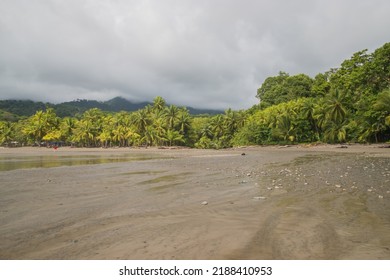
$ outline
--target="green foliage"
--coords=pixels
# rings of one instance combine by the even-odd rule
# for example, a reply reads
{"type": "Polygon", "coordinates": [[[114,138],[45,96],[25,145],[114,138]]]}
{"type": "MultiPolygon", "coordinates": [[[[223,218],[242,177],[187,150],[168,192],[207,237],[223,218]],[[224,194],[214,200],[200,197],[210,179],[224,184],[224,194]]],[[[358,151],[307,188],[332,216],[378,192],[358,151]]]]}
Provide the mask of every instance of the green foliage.
{"type": "Polygon", "coordinates": [[[33,142],[39,145],[42,141],[46,134],[51,133],[58,128],[59,120],[54,112],[53,108],[49,108],[45,111],[41,111],[43,110],[37,111],[34,115],[27,119],[26,123],[22,130],[25,135],[33,142]]]}
{"type": "Polygon", "coordinates": [[[313,81],[305,75],[290,76],[284,72],[280,72],[278,76],[267,78],[259,89],[257,96],[260,100],[260,106],[249,109],[250,114],[260,119],[249,118],[249,123],[237,134],[234,142],[256,144],[265,143],[276,143],[318,141],[333,143],[350,141],[369,142],[389,141],[390,135],[390,104],[390,43],[387,43],[370,55],[366,50],[357,52],[349,59],[345,60],[338,69],[332,69],[325,73],[316,75],[313,81]],[[260,141],[256,136],[260,128],[264,128],[265,123],[270,129],[270,135],[263,135],[260,141]]]}
{"type": "Polygon", "coordinates": [[[284,72],[279,72],[279,75],[275,77],[271,77],[267,78],[257,92],[257,98],[259,98],[261,102],[260,105],[262,109],[266,108],[270,106],[275,105],[292,100],[304,97],[309,97],[313,95],[312,89],[313,81],[310,77],[304,74],[299,74],[294,76],[290,76],[284,72]]]}

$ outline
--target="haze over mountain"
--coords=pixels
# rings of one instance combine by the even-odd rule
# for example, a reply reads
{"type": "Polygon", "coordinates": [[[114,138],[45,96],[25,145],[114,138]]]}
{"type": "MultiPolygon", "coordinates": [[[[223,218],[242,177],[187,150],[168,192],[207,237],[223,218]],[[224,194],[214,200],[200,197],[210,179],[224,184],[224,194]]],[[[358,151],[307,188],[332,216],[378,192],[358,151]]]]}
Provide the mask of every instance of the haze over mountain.
{"type": "MultiPolygon", "coordinates": [[[[10,120],[14,120],[18,118],[18,116],[30,116],[39,110],[43,110],[48,107],[54,108],[55,112],[59,117],[74,116],[82,113],[91,108],[97,108],[106,111],[111,112],[128,111],[132,112],[143,108],[149,104],[153,104],[150,102],[139,102],[141,103],[132,102],[122,97],[118,97],[102,102],[94,100],[79,99],[75,100],[56,104],[45,102],[37,102],[29,100],[0,100],[0,119],[10,120]]],[[[192,115],[203,114],[208,114],[212,115],[222,113],[222,110],[199,109],[191,107],[186,107],[192,115]]]]}

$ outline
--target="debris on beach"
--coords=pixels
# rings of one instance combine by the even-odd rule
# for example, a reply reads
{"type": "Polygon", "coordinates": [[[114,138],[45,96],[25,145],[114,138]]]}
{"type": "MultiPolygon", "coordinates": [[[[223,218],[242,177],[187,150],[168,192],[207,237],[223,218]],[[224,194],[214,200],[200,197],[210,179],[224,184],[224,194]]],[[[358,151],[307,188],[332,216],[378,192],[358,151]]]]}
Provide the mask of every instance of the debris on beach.
{"type": "Polygon", "coordinates": [[[200,204],[203,205],[208,205],[208,202],[206,201],[204,201],[200,204]]]}
{"type": "Polygon", "coordinates": [[[341,145],[336,148],[344,148],[344,149],[349,147],[346,145],[341,145]]]}
{"type": "Polygon", "coordinates": [[[390,145],[382,145],[377,148],[390,148],[390,145]]]}

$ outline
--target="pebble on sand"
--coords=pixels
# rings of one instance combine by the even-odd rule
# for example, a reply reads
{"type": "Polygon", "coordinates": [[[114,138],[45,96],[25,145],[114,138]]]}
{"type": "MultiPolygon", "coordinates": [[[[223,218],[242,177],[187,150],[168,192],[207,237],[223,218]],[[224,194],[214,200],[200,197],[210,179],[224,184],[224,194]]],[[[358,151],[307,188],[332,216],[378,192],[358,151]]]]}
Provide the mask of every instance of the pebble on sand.
{"type": "Polygon", "coordinates": [[[206,201],[204,201],[200,204],[203,205],[208,205],[208,202],[206,201]]]}

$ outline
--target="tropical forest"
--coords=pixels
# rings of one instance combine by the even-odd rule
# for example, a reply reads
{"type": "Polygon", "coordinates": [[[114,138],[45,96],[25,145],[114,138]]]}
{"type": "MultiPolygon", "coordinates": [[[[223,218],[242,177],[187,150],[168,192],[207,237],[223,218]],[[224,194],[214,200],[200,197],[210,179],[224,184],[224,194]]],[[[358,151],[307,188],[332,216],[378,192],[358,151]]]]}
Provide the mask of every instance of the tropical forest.
{"type": "MultiPolygon", "coordinates": [[[[90,108],[81,113],[65,116],[53,107],[47,105],[27,116],[14,116],[10,118],[0,118],[0,142],[2,146],[48,145],[54,143],[79,147],[177,146],[220,149],[237,146],[312,143],[382,143],[390,141],[390,42],[370,53],[366,50],[358,51],[349,58],[342,62],[340,66],[318,74],[314,78],[304,74],[291,75],[281,71],[277,75],[266,78],[257,90],[258,104],[246,110],[237,110],[227,109],[224,113],[210,114],[192,114],[187,108],[167,104],[162,96],[155,97],[152,103],[133,111],[124,110],[115,112],[97,108],[90,108]]],[[[1,116],[12,114],[5,108],[1,108],[1,116]]]]}

